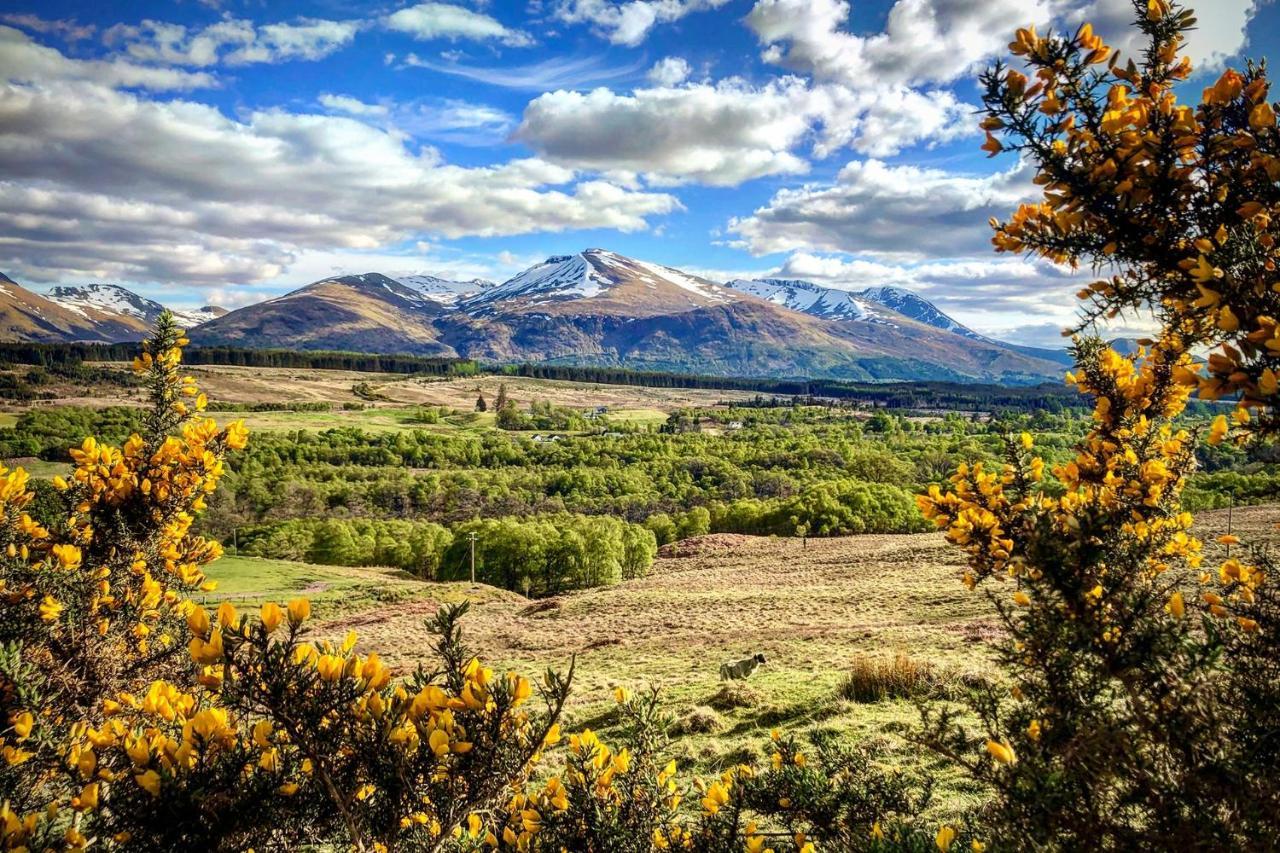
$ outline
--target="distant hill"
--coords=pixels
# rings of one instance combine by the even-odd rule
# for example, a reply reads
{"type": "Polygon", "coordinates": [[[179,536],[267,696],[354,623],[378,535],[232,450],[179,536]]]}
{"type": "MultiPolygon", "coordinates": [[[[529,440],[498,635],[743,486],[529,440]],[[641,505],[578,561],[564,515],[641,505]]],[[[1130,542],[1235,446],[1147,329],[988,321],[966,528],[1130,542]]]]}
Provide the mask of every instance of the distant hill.
{"type": "MultiPolygon", "coordinates": [[[[89,284],[81,286],[58,286],[49,291],[48,298],[69,310],[79,313],[100,323],[120,325],[122,332],[115,340],[134,340],[148,332],[165,308],[162,304],[141,296],[118,285],[108,284],[89,284]]],[[[171,309],[176,321],[182,328],[190,328],[228,313],[227,309],[215,306],[207,306],[194,310],[171,309]]]]}
{"type": "Polygon", "coordinates": [[[0,274],[0,340],[9,341],[59,342],[74,341],[112,341],[136,339],[145,333],[144,326],[133,318],[102,311],[88,310],[65,305],[23,287],[7,276],[0,274]]]}
{"type": "Polygon", "coordinates": [[[327,278],[285,295],[233,311],[189,331],[189,337],[198,344],[313,350],[322,349],[426,355],[455,355],[451,349],[440,341],[434,322],[447,312],[444,304],[428,297],[420,290],[378,273],[327,278]]]}
{"type": "Polygon", "coordinates": [[[1059,373],[1057,365],[973,333],[910,292],[880,288],[878,294],[899,307],[805,282],[719,283],[672,268],[598,248],[553,257],[501,283],[452,281],[426,276],[390,277],[377,273],[331,278],[207,322],[190,332],[195,343],[468,357],[492,361],[606,365],[744,376],[802,376],[867,380],[898,379],[942,379],[962,381],[1034,382],[1059,373]]]}

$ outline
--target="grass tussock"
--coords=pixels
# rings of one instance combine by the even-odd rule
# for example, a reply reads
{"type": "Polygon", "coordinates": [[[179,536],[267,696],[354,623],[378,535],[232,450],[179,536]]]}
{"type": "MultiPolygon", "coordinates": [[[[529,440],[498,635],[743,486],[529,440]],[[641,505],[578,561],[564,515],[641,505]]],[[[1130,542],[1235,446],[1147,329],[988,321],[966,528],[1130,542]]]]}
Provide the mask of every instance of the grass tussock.
{"type": "Polygon", "coordinates": [[[693,734],[712,734],[721,730],[724,724],[720,715],[712,708],[705,706],[695,706],[676,720],[670,728],[670,733],[677,736],[693,734]]]}
{"type": "Polygon", "coordinates": [[[838,689],[839,697],[849,701],[863,703],[881,702],[887,699],[912,698],[931,692],[940,686],[942,679],[938,670],[931,664],[915,659],[901,651],[891,656],[856,654],[846,677],[838,689]]]}
{"type": "Polygon", "coordinates": [[[731,711],[736,709],[757,707],[761,701],[761,697],[759,693],[745,683],[733,681],[721,683],[719,689],[706,701],[710,707],[720,711],[731,711]]]}

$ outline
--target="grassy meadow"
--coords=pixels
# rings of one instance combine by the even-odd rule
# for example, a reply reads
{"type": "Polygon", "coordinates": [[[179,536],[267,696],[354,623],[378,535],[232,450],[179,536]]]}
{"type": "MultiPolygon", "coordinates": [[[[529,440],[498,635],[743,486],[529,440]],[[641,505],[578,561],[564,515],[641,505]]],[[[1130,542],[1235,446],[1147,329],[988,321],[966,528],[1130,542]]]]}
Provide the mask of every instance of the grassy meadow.
{"type": "MultiPolygon", "coordinates": [[[[423,624],[439,605],[466,600],[473,605],[464,625],[468,642],[492,666],[532,675],[576,663],[576,689],[568,710],[568,725],[608,731],[614,726],[612,688],[659,689],[673,721],[672,755],[703,773],[763,757],[772,727],[808,734],[823,728],[886,741],[896,762],[939,776],[933,809],[939,817],[954,814],[980,794],[919,753],[906,739],[919,718],[915,702],[891,684],[896,659],[906,659],[915,670],[898,679],[915,685],[915,695],[945,696],[968,680],[994,677],[989,644],[1003,631],[987,594],[967,591],[960,582],[962,555],[933,534],[841,536],[811,540],[714,534],[667,547],[647,577],[536,601],[486,585],[426,582],[390,569],[336,567],[228,556],[208,568],[219,584],[209,603],[228,600],[243,608],[306,594],[316,607],[315,638],[340,641],[350,629],[358,632],[358,651],[378,651],[398,673],[406,673],[428,656],[431,639],[423,624]],[[718,677],[719,664],[762,651],[768,662],[747,680],[726,685],[718,677]]],[[[1209,541],[1229,527],[1259,544],[1279,544],[1276,505],[1204,512],[1197,521],[1200,535],[1209,541]]],[[[1208,544],[1209,559],[1222,557],[1222,545],[1208,544]]]]}

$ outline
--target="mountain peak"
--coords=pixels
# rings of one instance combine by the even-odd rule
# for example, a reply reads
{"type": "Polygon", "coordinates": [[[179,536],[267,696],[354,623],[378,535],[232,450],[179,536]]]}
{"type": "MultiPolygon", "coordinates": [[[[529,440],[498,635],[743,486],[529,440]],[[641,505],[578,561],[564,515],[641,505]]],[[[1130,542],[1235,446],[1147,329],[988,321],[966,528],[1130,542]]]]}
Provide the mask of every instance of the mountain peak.
{"type": "Polygon", "coordinates": [[[595,313],[605,309],[631,316],[647,316],[725,303],[733,300],[733,294],[722,286],[672,268],[632,258],[601,248],[589,248],[575,254],[550,256],[545,261],[478,295],[460,301],[459,305],[470,314],[488,314],[510,310],[552,310],[558,313],[572,312],[595,313]]]}
{"type": "Polygon", "coordinates": [[[151,324],[165,308],[157,302],[143,297],[119,285],[103,283],[91,283],[77,286],[56,286],[49,291],[48,298],[71,311],[83,314],[89,312],[130,316],[151,324]]]}
{"type": "Polygon", "coordinates": [[[866,289],[856,294],[862,298],[884,306],[911,319],[975,340],[990,342],[990,339],[968,328],[940,310],[930,301],[907,289],[891,286],[880,286],[866,289]]]}
{"type": "Polygon", "coordinates": [[[885,318],[875,310],[874,306],[848,291],[822,286],[809,281],[796,279],[765,278],[761,279],[737,279],[728,283],[729,287],[790,309],[829,319],[886,322],[885,318]]]}
{"type": "Polygon", "coordinates": [[[446,279],[430,275],[420,274],[399,276],[396,280],[402,285],[416,291],[426,297],[442,304],[449,305],[482,292],[495,286],[493,282],[478,278],[467,281],[446,279]]]}

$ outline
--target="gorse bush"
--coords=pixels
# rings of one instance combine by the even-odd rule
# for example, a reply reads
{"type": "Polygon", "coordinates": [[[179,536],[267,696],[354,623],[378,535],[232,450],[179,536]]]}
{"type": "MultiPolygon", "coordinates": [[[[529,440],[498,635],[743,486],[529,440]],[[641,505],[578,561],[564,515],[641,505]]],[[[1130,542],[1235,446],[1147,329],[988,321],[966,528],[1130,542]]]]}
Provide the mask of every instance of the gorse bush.
{"type": "MultiPolygon", "coordinates": [[[[1010,441],[1003,466],[961,466],[946,490],[930,489],[920,506],[968,556],[967,585],[1004,586],[993,594],[1008,638],[996,648],[1008,685],[974,689],[966,709],[982,723],[977,733],[950,706],[927,707],[921,740],[979,779],[993,794],[977,819],[990,840],[1007,847],[1087,849],[1250,849],[1274,847],[1280,824],[1280,768],[1275,765],[1277,614],[1269,560],[1249,552],[1209,569],[1180,499],[1199,438],[1173,424],[1194,389],[1207,399],[1242,391],[1233,416],[1238,433],[1275,431],[1273,349],[1276,246],[1271,232],[1280,172],[1274,116],[1262,68],[1224,72],[1196,108],[1178,104],[1173,88],[1191,69],[1177,53],[1195,18],[1172,2],[1135,3],[1147,44],[1138,63],[1121,63],[1087,25],[1069,36],[1042,36],[1020,29],[1012,46],[1032,75],[997,65],[984,79],[990,150],[1017,150],[1036,165],[1045,200],[1021,208],[1008,223],[996,223],[996,247],[1073,263],[1087,260],[1114,273],[1080,294],[1092,303],[1085,319],[1150,305],[1164,328],[1157,340],[1127,359],[1092,339],[1075,344],[1076,371],[1067,380],[1094,397],[1093,427],[1069,463],[1047,466],[1027,434],[1010,441]],[[1200,344],[1221,345],[1201,371],[1188,353],[1200,344]]],[[[1215,445],[1231,437],[1231,423],[1221,414],[1206,436],[1215,445]]]]}

